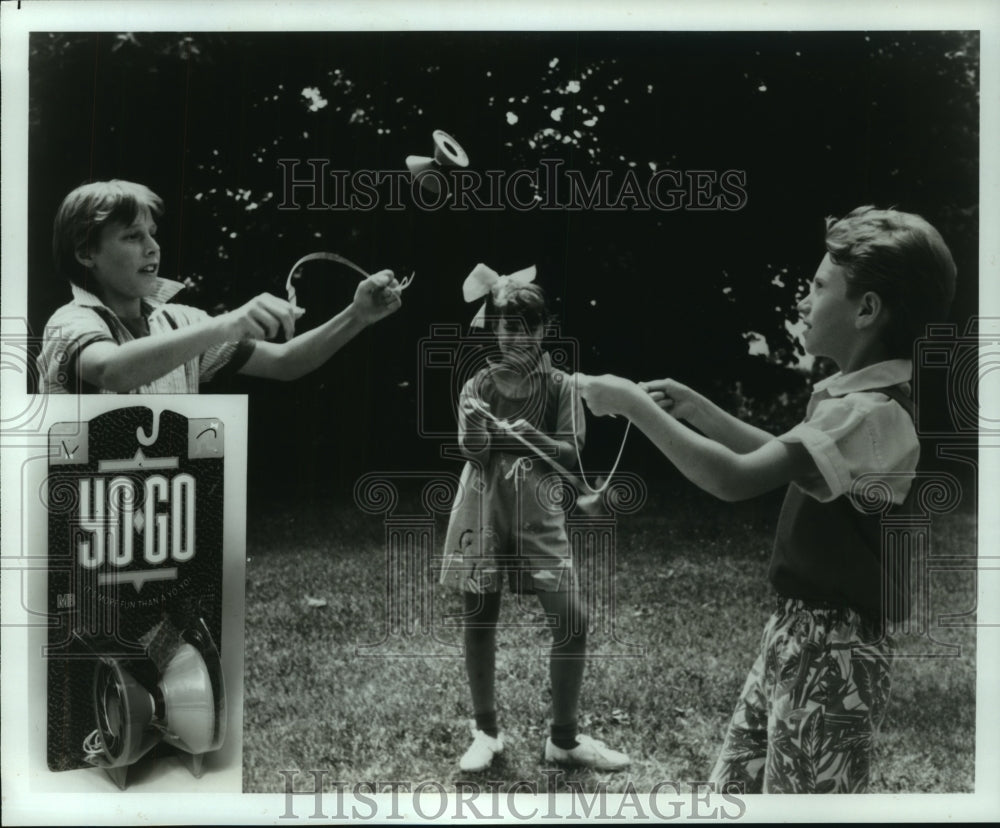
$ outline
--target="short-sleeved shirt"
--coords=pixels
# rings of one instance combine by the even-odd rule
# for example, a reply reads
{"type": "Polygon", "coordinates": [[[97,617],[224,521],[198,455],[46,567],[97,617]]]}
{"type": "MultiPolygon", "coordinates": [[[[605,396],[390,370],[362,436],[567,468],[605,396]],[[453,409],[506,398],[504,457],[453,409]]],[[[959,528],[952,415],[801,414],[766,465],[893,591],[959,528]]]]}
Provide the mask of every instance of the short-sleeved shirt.
{"type": "MultiPolygon", "coordinates": [[[[73,301],[59,308],[47,322],[39,364],[39,393],[115,393],[83,383],[78,372],[80,354],[94,342],[112,342],[119,345],[137,339],[133,331],[94,294],[76,285],[72,285],[73,301]]],[[[253,341],[242,341],[216,345],[157,379],[133,389],[128,393],[198,393],[200,384],[210,381],[224,370],[234,372],[244,365],[253,351],[253,341]]],[[[178,304],[166,304],[185,286],[177,281],[158,278],[155,294],[141,300],[141,309],[148,325],[149,336],[156,336],[196,324],[211,317],[200,309],[178,304]]]]}
{"type": "MultiPolygon", "coordinates": [[[[572,443],[575,439],[578,448],[582,448],[585,438],[585,420],[581,401],[573,392],[571,376],[553,367],[549,352],[542,352],[537,363],[522,382],[522,386],[516,396],[507,396],[497,376],[503,372],[496,363],[482,369],[464,385],[460,395],[458,411],[459,442],[464,444],[467,427],[462,402],[470,397],[478,398],[486,404],[494,417],[512,422],[518,419],[525,419],[537,430],[555,439],[572,443]]],[[[494,435],[491,448],[515,455],[534,456],[533,452],[515,439],[494,435]]]]}
{"type": "Polygon", "coordinates": [[[852,607],[874,620],[905,617],[908,611],[904,560],[887,559],[882,550],[881,515],[877,509],[861,509],[851,494],[854,482],[864,475],[889,489],[893,509],[907,500],[919,456],[919,444],[911,415],[909,389],[913,368],[909,360],[893,360],[872,365],[853,373],[836,375],[816,384],[804,421],[777,439],[787,443],[800,443],[815,461],[817,471],[808,478],[791,482],[779,518],[768,575],[773,586],[783,596],[830,605],[852,607]]]}
{"type": "Polygon", "coordinates": [[[838,373],[817,383],[808,404],[805,420],[777,438],[786,443],[801,443],[815,462],[818,473],[809,479],[795,481],[795,485],[820,502],[828,502],[848,493],[855,479],[865,473],[884,473],[891,490],[893,503],[899,504],[904,500],[912,482],[911,476],[892,474],[896,472],[912,472],[916,467],[920,448],[912,418],[897,402],[878,389],[902,385],[908,392],[912,374],[911,360],[898,359],[877,363],[848,374],[838,373]]]}
{"type": "MultiPolygon", "coordinates": [[[[572,561],[561,499],[553,497],[544,481],[554,475],[553,467],[517,440],[493,432],[480,452],[466,446],[468,461],[463,468],[446,535],[441,580],[471,592],[492,592],[500,589],[500,571],[507,570],[514,591],[560,591],[573,588],[572,561]]],[[[461,389],[460,401],[472,396],[487,404],[493,416],[512,422],[521,418],[553,439],[582,447],[585,436],[584,412],[568,374],[553,368],[549,354],[544,352],[516,395],[510,397],[496,380],[496,366],[484,368],[461,389]]],[[[469,432],[462,404],[458,405],[459,443],[464,445],[469,432]]]]}

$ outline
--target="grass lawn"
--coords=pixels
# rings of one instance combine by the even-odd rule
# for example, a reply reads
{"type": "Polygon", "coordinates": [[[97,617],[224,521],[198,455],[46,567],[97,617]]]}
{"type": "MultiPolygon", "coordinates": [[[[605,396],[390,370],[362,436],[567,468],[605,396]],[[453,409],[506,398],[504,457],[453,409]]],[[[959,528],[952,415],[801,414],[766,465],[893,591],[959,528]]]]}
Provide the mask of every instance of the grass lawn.
{"type": "MultiPolygon", "coordinates": [[[[436,781],[451,789],[463,778],[456,762],[469,743],[470,704],[460,649],[460,627],[447,616],[459,610],[460,596],[434,586],[429,573],[413,597],[433,611],[433,621],[411,635],[385,635],[387,626],[386,536],[383,518],[363,514],[348,500],[281,507],[248,516],[244,730],[244,791],[283,792],[282,770],[328,769],[327,783],[379,780],[436,781]],[[363,656],[356,648],[381,641],[363,656]]],[[[559,781],[576,780],[589,792],[603,781],[610,791],[622,791],[629,781],[641,792],[664,780],[688,783],[707,778],[772,605],[765,572],[780,499],[770,496],[750,504],[724,505],[686,487],[675,497],[653,496],[638,513],[618,518],[613,614],[598,606],[592,613],[591,653],[581,699],[581,730],[629,753],[634,762],[625,774],[568,771],[559,781]]],[[[970,625],[933,628],[936,640],[960,646],[950,658],[903,658],[894,667],[892,699],[880,739],[872,789],[878,792],[966,792],[973,791],[975,730],[975,631],[970,625]]],[[[547,631],[540,625],[536,599],[505,594],[497,659],[499,713],[508,748],[477,782],[535,780],[544,791],[542,749],[548,725],[547,631]]],[[[975,608],[975,573],[955,571],[931,574],[931,618],[975,608]]],[[[975,519],[970,513],[954,513],[934,524],[934,552],[975,555],[975,519]]],[[[435,520],[435,556],[441,553],[446,518],[435,520]]],[[[902,650],[923,656],[928,645],[909,641],[902,650]]]]}

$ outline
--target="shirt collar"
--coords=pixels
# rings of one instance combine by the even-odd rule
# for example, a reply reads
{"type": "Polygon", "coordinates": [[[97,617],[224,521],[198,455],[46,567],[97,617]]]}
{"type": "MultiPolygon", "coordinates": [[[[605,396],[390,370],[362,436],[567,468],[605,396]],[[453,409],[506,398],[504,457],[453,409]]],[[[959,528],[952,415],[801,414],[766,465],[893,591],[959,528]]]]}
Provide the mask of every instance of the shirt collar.
{"type": "Polygon", "coordinates": [[[912,378],[912,361],[908,359],[894,359],[873,364],[846,374],[839,372],[816,383],[813,388],[813,393],[824,391],[831,396],[843,396],[849,393],[877,389],[910,382],[912,378]]]}
{"type": "MultiPolygon", "coordinates": [[[[167,302],[171,299],[185,287],[183,283],[156,276],[156,289],[152,295],[142,299],[154,308],[167,302]]],[[[87,307],[104,306],[103,301],[95,294],[71,282],[71,287],[74,303],[87,307]]]]}

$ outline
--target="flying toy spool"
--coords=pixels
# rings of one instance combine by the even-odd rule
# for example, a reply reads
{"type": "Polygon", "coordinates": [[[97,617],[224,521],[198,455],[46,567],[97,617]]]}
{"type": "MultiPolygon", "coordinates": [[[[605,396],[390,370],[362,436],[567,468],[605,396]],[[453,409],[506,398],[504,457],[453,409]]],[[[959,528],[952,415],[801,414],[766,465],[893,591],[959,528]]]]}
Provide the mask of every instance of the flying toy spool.
{"type": "Polygon", "coordinates": [[[118,659],[103,657],[94,671],[93,700],[97,727],[85,741],[86,761],[94,766],[103,768],[121,789],[125,788],[128,767],[135,763],[162,741],[178,749],[189,757],[188,767],[195,776],[201,776],[203,754],[220,748],[225,736],[226,726],[225,692],[219,653],[205,631],[188,631],[168,657],[155,686],[150,689],[128,671],[118,659]]]}
{"type": "Polygon", "coordinates": [[[433,157],[410,155],[405,160],[406,165],[411,174],[413,182],[418,183],[425,189],[432,193],[437,194],[441,192],[441,184],[434,172],[440,173],[444,167],[469,167],[469,157],[455,139],[447,133],[441,130],[435,130],[432,135],[435,145],[433,157]]]}

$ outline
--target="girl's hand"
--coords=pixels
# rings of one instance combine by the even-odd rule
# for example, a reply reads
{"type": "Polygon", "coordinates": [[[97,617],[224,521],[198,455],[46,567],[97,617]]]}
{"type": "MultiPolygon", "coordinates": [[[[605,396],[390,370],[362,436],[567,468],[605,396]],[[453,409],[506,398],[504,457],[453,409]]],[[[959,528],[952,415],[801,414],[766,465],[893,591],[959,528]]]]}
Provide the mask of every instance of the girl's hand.
{"type": "Polygon", "coordinates": [[[612,375],[605,375],[597,377],[577,374],[574,378],[581,396],[591,411],[597,416],[614,415],[626,415],[631,402],[642,396],[644,392],[632,381],[612,375]]]}
{"type": "Polygon", "coordinates": [[[519,418],[513,422],[506,424],[508,430],[513,433],[519,434],[523,436],[535,433],[537,431],[532,424],[523,418],[519,418]]]}
{"type": "Polygon", "coordinates": [[[696,416],[698,403],[702,396],[685,385],[671,379],[663,379],[638,383],[639,387],[648,392],[653,401],[662,409],[676,418],[690,421],[696,416]]]}
{"type": "Polygon", "coordinates": [[[460,403],[460,407],[461,413],[465,420],[467,428],[477,430],[483,431],[487,430],[491,420],[489,416],[490,409],[489,405],[478,398],[473,396],[463,396],[460,403]]]}
{"type": "Polygon", "coordinates": [[[361,281],[357,288],[353,299],[352,306],[360,319],[366,324],[371,324],[395,312],[402,304],[400,284],[394,276],[391,270],[382,270],[361,281]]]}

